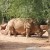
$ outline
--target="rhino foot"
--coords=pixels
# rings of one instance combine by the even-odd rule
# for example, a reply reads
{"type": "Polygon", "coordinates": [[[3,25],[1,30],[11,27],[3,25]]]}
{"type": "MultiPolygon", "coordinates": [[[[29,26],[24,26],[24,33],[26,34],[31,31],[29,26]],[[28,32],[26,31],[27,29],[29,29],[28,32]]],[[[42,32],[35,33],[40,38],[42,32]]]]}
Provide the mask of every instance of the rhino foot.
{"type": "Polygon", "coordinates": [[[30,34],[26,34],[26,37],[31,37],[31,35],[30,34]]]}

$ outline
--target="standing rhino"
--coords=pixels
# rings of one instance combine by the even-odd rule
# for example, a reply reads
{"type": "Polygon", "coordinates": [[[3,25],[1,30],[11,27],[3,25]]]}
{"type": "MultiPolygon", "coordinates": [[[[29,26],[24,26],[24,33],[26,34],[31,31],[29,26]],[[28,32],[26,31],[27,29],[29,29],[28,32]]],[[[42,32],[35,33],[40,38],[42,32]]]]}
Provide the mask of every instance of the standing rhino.
{"type": "Polygon", "coordinates": [[[36,23],[35,25],[36,21],[30,18],[24,19],[26,18],[15,18],[17,19],[13,19],[9,21],[7,25],[5,30],[6,32],[6,34],[10,34],[11,36],[11,34],[18,35],[23,35],[28,37],[29,36],[35,33],[40,33],[40,29],[38,28],[40,28],[36,23]]]}

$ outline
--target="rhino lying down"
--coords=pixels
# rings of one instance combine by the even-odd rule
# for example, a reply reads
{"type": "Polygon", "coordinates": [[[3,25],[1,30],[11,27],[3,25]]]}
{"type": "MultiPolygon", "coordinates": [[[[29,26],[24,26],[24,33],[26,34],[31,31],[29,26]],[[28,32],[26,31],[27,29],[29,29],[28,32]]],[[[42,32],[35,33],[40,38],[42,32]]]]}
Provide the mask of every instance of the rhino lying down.
{"type": "Polygon", "coordinates": [[[40,33],[40,29],[38,25],[37,26],[36,21],[30,18],[24,19],[26,18],[15,18],[17,19],[13,18],[15,19],[11,19],[8,23],[5,30],[5,34],[16,35],[22,35],[27,36],[27,37],[35,34],[35,33],[39,34],[40,33]]]}

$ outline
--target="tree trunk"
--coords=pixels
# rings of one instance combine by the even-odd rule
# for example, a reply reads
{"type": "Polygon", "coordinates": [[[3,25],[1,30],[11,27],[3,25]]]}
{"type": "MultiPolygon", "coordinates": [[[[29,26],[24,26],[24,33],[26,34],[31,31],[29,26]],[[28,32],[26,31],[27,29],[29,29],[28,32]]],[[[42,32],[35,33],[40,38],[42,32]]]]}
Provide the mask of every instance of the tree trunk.
{"type": "Polygon", "coordinates": [[[3,16],[2,23],[3,25],[4,23],[4,18],[3,16]]]}

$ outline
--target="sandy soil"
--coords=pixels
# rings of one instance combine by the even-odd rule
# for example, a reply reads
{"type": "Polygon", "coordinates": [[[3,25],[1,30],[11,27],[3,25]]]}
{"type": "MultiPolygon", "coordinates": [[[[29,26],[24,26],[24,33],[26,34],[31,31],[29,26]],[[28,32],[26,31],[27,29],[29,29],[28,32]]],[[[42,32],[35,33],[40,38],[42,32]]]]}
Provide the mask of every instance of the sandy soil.
{"type": "Polygon", "coordinates": [[[42,38],[38,38],[37,36],[27,37],[29,38],[25,37],[20,37],[22,36],[18,37],[20,36],[16,37],[14,36],[4,35],[0,34],[0,50],[50,50],[50,42],[48,42],[48,33],[46,32],[43,36],[42,38]]]}

